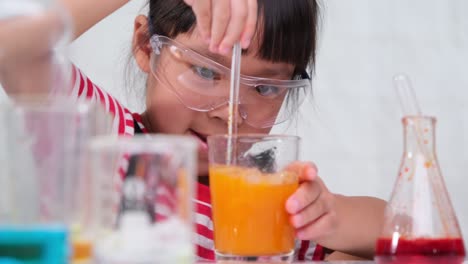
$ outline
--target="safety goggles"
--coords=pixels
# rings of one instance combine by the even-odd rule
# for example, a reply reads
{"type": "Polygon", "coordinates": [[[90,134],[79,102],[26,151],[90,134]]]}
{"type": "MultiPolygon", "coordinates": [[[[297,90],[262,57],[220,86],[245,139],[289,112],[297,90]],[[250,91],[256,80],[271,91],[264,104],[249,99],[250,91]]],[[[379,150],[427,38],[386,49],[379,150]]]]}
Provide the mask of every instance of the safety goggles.
{"type": "MultiPolygon", "coordinates": [[[[231,70],[227,67],[218,63],[171,39],[160,35],[153,35],[150,41],[153,51],[150,65],[152,73],[158,81],[170,88],[184,105],[190,109],[203,112],[207,112],[228,105],[229,101],[230,77],[231,70]]],[[[290,80],[279,80],[241,75],[239,95],[239,115],[248,125],[259,128],[266,128],[284,122],[295,115],[311,88],[310,77],[305,72],[296,76],[290,80]]]]}

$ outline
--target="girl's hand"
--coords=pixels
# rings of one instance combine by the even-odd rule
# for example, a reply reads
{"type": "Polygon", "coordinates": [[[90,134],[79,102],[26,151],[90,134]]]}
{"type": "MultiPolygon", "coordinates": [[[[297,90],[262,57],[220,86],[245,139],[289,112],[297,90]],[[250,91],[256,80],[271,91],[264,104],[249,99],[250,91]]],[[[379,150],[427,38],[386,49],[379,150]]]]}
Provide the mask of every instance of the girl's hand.
{"type": "Polygon", "coordinates": [[[57,86],[60,80],[64,80],[63,76],[58,76],[62,73],[60,66],[53,52],[54,44],[60,40],[63,33],[63,21],[60,14],[56,12],[42,12],[44,13],[21,14],[4,19],[0,19],[0,89],[3,89],[9,95],[18,94],[43,93],[47,93],[57,86]]]}
{"type": "Polygon", "coordinates": [[[202,36],[209,45],[210,51],[214,53],[219,53],[224,55],[228,55],[234,44],[240,41],[242,48],[245,49],[249,46],[257,25],[257,0],[184,0],[187,5],[191,6],[197,18],[197,26],[202,36]]]}
{"type": "Polygon", "coordinates": [[[286,209],[291,215],[290,220],[292,225],[296,230],[296,237],[302,240],[311,240],[316,241],[328,236],[336,231],[337,227],[337,214],[335,208],[335,195],[330,192],[317,174],[317,168],[313,163],[295,162],[288,169],[294,171],[299,175],[300,185],[296,192],[286,201],[286,209]]]}
{"type": "Polygon", "coordinates": [[[296,230],[298,238],[304,240],[311,240],[328,248],[348,254],[365,258],[372,259],[375,252],[375,242],[381,232],[383,226],[384,212],[386,205],[385,201],[374,197],[356,196],[345,196],[331,193],[317,174],[317,167],[312,163],[296,162],[290,165],[288,169],[295,171],[299,175],[300,185],[296,192],[286,201],[286,209],[291,215],[290,219],[291,223],[296,230]]]}

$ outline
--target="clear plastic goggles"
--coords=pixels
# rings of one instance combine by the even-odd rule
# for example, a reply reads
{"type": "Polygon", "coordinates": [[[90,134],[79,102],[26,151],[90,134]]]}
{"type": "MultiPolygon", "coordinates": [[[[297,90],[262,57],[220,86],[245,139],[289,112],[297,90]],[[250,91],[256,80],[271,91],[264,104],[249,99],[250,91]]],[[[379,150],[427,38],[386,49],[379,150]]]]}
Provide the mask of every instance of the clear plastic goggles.
{"type": "MultiPolygon", "coordinates": [[[[167,37],[155,35],[150,40],[153,51],[150,64],[151,70],[156,79],[171,89],[183,104],[190,109],[205,112],[225,106],[229,103],[230,75],[230,69],[202,55],[167,37]]],[[[279,80],[241,75],[239,97],[239,115],[248,125],[259,128],[266,128],[284,122],[295,115],[311,87],[310,77],[305,72],[296,76],[291,80],[279,80]]]]}

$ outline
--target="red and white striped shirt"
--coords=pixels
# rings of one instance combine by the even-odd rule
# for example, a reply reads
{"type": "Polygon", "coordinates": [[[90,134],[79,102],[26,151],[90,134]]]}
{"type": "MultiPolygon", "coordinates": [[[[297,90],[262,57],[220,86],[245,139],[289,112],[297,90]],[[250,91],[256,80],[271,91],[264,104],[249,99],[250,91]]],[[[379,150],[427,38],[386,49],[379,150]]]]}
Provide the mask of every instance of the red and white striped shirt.
{"type": "MultiPolygon", "coordinates": [[[[106,110],[114,115],[113,132],[117,133],[120,135],[133,136],[135,133],[135,123],[139,126],[139,130],[143,131],[143,133],[150,133],[143,125],[140,114],[131,112],[110,95],[94,84],[78,68],[73,67],[72,77],[73,83],[72,96],[78,98],[86,98],[100,103],[104,105],[106,110]]],[[[195,223],[197,256],[199,260],[214,260],[213,223],[211,217],[211,203],[209,187],[205,185],[198,183],[197,190],[197,194],[194,199],[195,205],[195,223]]],[[[296,241],[295,260],[323,260],[325,255],[324,248],[310,241],[296,241]]],[[[121,175],[126,175],[123,171],[121,175]]]]}

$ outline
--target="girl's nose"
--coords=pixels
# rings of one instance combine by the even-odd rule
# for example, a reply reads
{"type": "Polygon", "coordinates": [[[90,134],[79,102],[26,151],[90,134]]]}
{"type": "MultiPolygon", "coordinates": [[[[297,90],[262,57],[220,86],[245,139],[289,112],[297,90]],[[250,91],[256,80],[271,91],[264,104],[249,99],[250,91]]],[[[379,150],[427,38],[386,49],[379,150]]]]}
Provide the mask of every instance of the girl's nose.
{"type": "MultiPolygon", "coordinates": [[[[227,124],[229,120],[229,106],[230,105],[226,104],[222,106],[208,112],[208,117],[218,119],[223,121],[227,124]]],[[[246,116],[247,115],[242,114],[243,112],[242,108],[243,109],[242,105],[239,105],[238,110],[236,114],[237,114],[237,126],[238,126],[242,125],[246,116]]]]}

